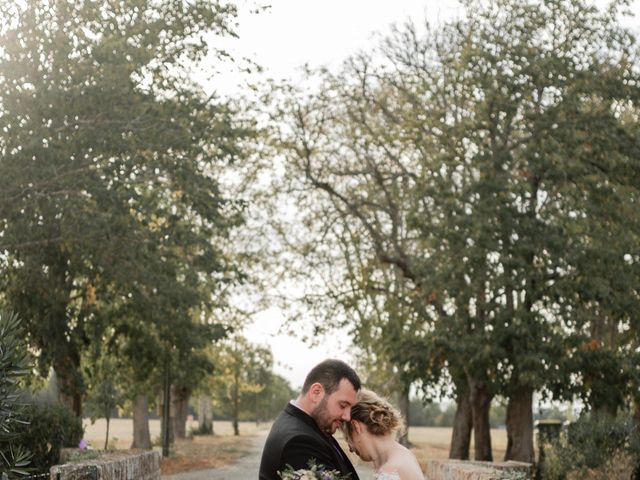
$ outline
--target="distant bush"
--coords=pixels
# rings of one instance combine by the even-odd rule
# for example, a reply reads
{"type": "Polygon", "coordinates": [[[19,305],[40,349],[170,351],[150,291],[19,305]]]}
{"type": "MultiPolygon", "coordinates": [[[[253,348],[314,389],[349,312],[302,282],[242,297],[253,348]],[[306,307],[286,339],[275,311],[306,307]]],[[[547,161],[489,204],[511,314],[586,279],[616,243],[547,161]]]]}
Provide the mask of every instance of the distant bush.
{"type": "Polygon", "coordinates": [[[57,404],[37,404],[28,407],[26,413],[30,425],[22,425],[18,432],[17,444],[30,451],[33,455],[30,467],[40,471],[46,471],[52,466],[59,463],[61,449],[65,447],[77,447],[83,435],[82,421],[63,405],[57,404]]]}
{"type": "Polygon", "coordinates": [[[640,456],[640,444],[638,440],[638,432],[631,417],[627,416],[610,417],[585,415],[566,429],[558,439],[545,446],[545,460],[541,466],[541,472],[543,480],[561,480],[572,477],[594,479],[631,478],[632,472],[640,456]]]}
{"type": "Polygon", "coordinates": [[[212,423],[206,424],[200,424],[195,428],[191,428],[189,432],[189,436],[193,437],[195,435],[211,435],[214,433],[213,430],[213,425],[212,423]]]}

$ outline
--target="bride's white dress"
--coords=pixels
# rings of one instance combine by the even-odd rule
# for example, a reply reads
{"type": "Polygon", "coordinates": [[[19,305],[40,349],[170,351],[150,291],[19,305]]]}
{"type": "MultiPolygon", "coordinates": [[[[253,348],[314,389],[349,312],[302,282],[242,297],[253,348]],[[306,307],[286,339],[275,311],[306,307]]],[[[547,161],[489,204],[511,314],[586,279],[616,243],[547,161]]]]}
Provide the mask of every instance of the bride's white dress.
{"type": "Polygon", "coordinates": [[[399,474],[397,473],[392,473],[381,472],[377,473],[374,473],[374,475],[373,480],[401,480],[399,474]]]}

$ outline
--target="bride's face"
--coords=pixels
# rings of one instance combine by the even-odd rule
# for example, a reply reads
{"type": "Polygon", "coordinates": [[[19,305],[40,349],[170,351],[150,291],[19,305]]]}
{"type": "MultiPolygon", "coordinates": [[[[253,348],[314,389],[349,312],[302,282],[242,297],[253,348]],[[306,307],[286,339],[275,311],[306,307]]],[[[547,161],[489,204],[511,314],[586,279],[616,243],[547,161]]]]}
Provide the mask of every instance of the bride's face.
{"type": "Polygon", "coordinates": [[[355,419],[350,422],[352,426],[350,435],[347,441],[350,451],[356,454],[361,459],[364,461],[373,461],[369,449],[369,443],[365,425],[355,419]]]}

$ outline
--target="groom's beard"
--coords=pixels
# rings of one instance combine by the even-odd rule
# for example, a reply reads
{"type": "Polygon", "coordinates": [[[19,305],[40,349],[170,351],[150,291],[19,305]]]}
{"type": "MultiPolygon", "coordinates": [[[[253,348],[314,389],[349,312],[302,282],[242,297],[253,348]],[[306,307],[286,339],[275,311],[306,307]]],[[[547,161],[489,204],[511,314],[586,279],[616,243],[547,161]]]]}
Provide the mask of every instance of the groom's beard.
{"type": "Polygon", "coordinates": [[[336,431],[332,427],[334,422],[337,421],[341,422],[341,418],[332,418],[329,413],[327,406],[328,400],[327,395],[325,395],[314,411],[311,413],[311,417],[314,419],[320,430],[328,434],[332,434],[336,431]]]}

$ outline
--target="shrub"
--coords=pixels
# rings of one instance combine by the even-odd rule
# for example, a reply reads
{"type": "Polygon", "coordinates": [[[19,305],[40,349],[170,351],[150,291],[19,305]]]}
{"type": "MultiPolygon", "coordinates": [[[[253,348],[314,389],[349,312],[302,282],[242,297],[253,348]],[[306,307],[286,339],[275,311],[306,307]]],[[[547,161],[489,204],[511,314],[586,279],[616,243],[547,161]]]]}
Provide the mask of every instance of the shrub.
{"type": "Polygon", "coordinates": [[[609,478],[612,470],[624,464],[631,465],[631,461],[640,455],[638,440],[638,432],[631,417],[625,416],[612,417],[608,416],[595,416],[585,415],[567,429],[558,440],[552,442],[545,447],[545,460],[541,467],[542,479],[547,480],[558,480],[565,479],[570,474],[591,478],[609,478]]]}
{"type": "Polygon", "coordinates": [[[37,404],[29,407],[27,413],[31,424],[23,426],[19,434],[17,441],[20,445],[32,452],[33,456],[31,466],[39,471],[45,471],[59,462],[61,449],[65,447],[78,447],[83,434],[82,421],[63,405],[57,404],[37,404]]]}
{"type": "Polygon", "coordinates": [[[190,437],[191,436],[198,435],[213,435],[213,423],[205,423],[201,424],[198,424],[198,426],[194,428],[192,427],[189,432],[190,437]]]}
{"type": "Polygon", "coordinates": [[[17,316],[4,310],[0,310],[0,472],[3,477],[27,473],[30,457],[29,452],[16,443],[18,431],[25,427],[24,402],[18,383],[22,378],[28,374],[29,360],[20,322],[17,316]]]}

